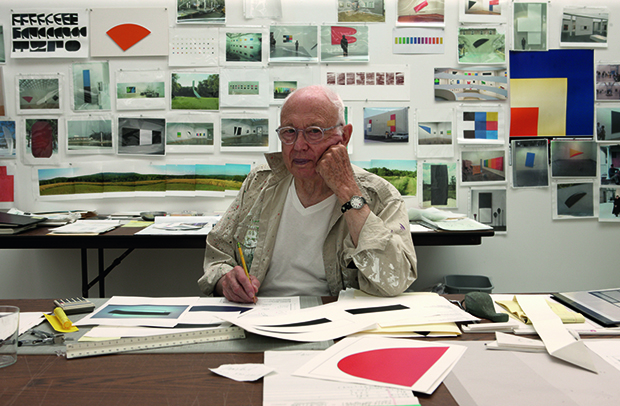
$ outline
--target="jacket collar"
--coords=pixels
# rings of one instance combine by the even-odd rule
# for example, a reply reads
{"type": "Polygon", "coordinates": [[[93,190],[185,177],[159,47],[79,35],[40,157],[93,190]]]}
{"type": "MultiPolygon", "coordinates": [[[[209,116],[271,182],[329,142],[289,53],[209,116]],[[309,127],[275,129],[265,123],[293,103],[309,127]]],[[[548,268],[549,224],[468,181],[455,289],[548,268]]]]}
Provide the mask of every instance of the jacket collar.
{"type": "Polygon", "coordinates": [[[274,153],[266,153],[265,156],[268,165],[273,175],[275,181],[278,182],[287,177],[292,175],[285,166],[281,152],[276,152],[274,153]]]}

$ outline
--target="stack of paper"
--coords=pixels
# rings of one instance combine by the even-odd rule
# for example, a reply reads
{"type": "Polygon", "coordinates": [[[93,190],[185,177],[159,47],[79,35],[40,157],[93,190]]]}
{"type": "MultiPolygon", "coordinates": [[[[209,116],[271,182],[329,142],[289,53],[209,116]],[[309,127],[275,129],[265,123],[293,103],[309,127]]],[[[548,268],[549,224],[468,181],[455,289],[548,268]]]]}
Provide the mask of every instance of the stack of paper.
{"type": "Polygon", "coordinates": [[[545,352],[546,348],[544,344],[541,340],[531,339],[516,336],[499,332],[496,332],[496,341],[491,342],[486,345],[488,349],[503,350],[509,350],[531,352],[545,352]]]}
{"type": "MultiPolygon", "coordinates": [[[[452,337],[460,335],[461,331],[454,321],[477,321],[477,319],[460,309],[455,307],[446,300],[435,293],[429,292],[409,292],[398,296],[402,302],[406,303],[411,302],[411,306],[431,306],[434,304],[440,305],[447,310],[446,315],[450,315],[450,317],[440,322],[434,322],[429,319],[422,321],[418,324],[412,323],[411,320],[404,320],[401,325],[395,324],[389,325],[383,320],[379,320],[377,327],[373,329],[363,331],[359,334],[375,334],[387,337],[452,337]],[[469,320],[461,320],[463,315],[468,315],[469,320]]],[[[338,300],[342,303],[359,304],[363,301],[370,300],[371,302],[382,301],[382,298],[371,296],[359,290],[349,289],[341,292],[338,300]]]]}
{"type": "Polygon", "coordinates": [[[111,230],[121,225],[120,221],[114,220],[77,220],[79,221],[56,228],[47,234],[54,235],[97,235],[111,230]]]}
{"type": "Polygon", "coordinates": [[[139,235],[154,234],[160,235],[183,234],[208,234],[216,223],[220,220],[220,216],[156,216],[153,224],[143,230],[135,233],[139,235]]]}
{"type": "MultiPolygon", "coordinates": [[[[480,320],[466,312],[439,295],[432,293],[407,294],[394,297],[377,297],[365,295],[358,291],[351,289],[343,294],[337,302],[291,312],[277,317],[255,317],[251,315],[223,315],[222,318],[252,333],[289,340],[313,342],[329,340],[379,328],[473,321],[480,320]]],[[[429,331],[427,326],[423,331],[429,331]]]]}
{"type": "Polygon", "coordinates": [[[35,217],[9,213],[5,212],[0,212],[0,234],[14,234],[36,227],[38,223],[43,221],[46,219],[43,217],[35,217]]]}

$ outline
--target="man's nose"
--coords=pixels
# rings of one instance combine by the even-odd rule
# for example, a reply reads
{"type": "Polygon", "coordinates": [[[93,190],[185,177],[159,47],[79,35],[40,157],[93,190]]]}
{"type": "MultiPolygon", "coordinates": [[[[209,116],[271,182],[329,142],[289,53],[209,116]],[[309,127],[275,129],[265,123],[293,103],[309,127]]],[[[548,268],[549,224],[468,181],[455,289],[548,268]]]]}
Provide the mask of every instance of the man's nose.
{"type": "Polygon", "coordinates": [[[308,143],[305,137],[305,130],[301,129],[296,129],[297,133],[297,136],[294,143],[294,149],[298,150],[302,150],[307,149],[308,145],[308,143]]]}

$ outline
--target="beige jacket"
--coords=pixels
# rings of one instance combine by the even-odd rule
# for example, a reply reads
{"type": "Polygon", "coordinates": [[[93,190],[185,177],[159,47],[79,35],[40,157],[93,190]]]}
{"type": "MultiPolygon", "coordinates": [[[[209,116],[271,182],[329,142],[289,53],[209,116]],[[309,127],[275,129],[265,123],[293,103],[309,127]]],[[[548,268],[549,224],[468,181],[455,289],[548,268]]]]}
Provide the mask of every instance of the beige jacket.
{"type": "MultiPolygon", "coordinates": [[[[372,212],[367,219],[360,234],[357,248],[353,245],[346,223],[339,206],[335,207],[331,217],[328,235],[323,246],[323,257],[327,281],[332,295],[336,296],[340,290],[352,287],[377,296],[392,296],[402,293],[417,277],[417,261],[410,231],[406,207],[398,191],[382,178],[353,165],[355,177],[372,212]]],[[[262,165],[249,174],[236,198],[215,227],[208,235],[204,263],[204,274],[198,281],[200,289],[206,294],[212,294],[218,280],[240,262],[236,242],[242,243],[244,255],[250,274],[254,275],[262,282],[268,272],[281,214],[292,176],[284,164],[281,153],[265,154],[268,165],[262,165]]]]}

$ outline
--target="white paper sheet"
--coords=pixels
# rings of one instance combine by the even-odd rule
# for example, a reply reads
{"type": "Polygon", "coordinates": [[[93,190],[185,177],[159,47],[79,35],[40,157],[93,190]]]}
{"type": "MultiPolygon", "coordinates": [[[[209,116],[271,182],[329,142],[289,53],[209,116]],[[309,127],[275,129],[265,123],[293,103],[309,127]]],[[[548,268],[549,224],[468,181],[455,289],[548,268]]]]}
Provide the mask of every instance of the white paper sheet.
{"type": "Polygon", "coordinates": [[[135,327],[139,326],[160,327],[173,327],[178,324],[179,320],[184,313],[188,312],[190,308],[198,299],[198,297],[174,297],[160,298],[138,297],[114,296],[93,312],[75,323],[76,326],[97,325],[126,326],[135,327]],[[144,306],[142,309],[137,306],[144,306]]]}
{"type": "Polygon", "coordinates": [[[549,354],[565,361],[589,370],[593,372],[597,372],[590,352],[583,342],[570,333],[563,324],[560,318],[551,309],[547,304],[545,298],[537,295],[517,295],[517,301],[532,323],[536,331],[541,338],[545,345],[549,354]]]}
{"type": "Polygon", "coordinates": [[[209,368],[212,372],[236,381],[246,382],[249,381],[255,381],[263,377],[274,370],[262,364],[224,364],[217,368],[209,368]]]}
{"type": "Polygon", "coordinates": [[[263,395],[263,406],[289,406],[300,405],[345,406],[390,405],[418,405],[419,401],[410,390],[387,388],[378,386],[353,383],[347,383],[293,376],[292,374],[298,365],[302,365],[320,353],[319,351],[265,351],[265,365],[274,369],[274,373],[268,375],[264,378],[263,395]]]}
{"type": "Polygon", "coordinates": [[[547,406],[552,405],[575,406],[616,406],[618,402],[618,393],[617,384],[620,380],[620,372],[599,358],[595,359],[595,364],[600,373],[596,374],[561,361],[544,353],[533,353],[509,351],[488,351],[483,341],[462,341],[458,343],[468,348],[464,355],[455,366],[444,382],[451,394],[460,406],[521,406],[525,404],[529,406],[547,406]]]}
{"type": "Polygon", "coordinates": [[[620,371],[620,340],[614,340],[584,340],[587,347],[620,371]]]}
{"type": "Polygon", "coordinates": [[[20,312],[19,317],[19,335],[24,333],[31,328],[35,327],[41,323],[45,320],[44,313],[40,312],[20,312]]]}
{"type": "MultiPolygon", "coordinates": [[[[370,384],[394,388],[407,389],[427,394],[431,394],[443,380],[464,353],[466,348],[458,345],[439,344],[418,340],[406,340],[390,338],[360,337],[347,337],[321,353],[296,370],[292,375],[348,382],[370,384]],[[406,369],[409,374],[402,380],[410,382],[410,386],[385,381],[373,380],[347,373],[341,366],[344,359],[348,357],[378,350],[389,349],[403,350],[403,354],[410,349],[431,349],[434,348],[446,348],[445,352],[419,377],[415,376],[417,371],[410,371],[410,365],[406,369]]],[[[381,369],[392,372],[395,368],[398,375],[404,375],[405,368],[388,364],[383,364],[381,369]]]]}

